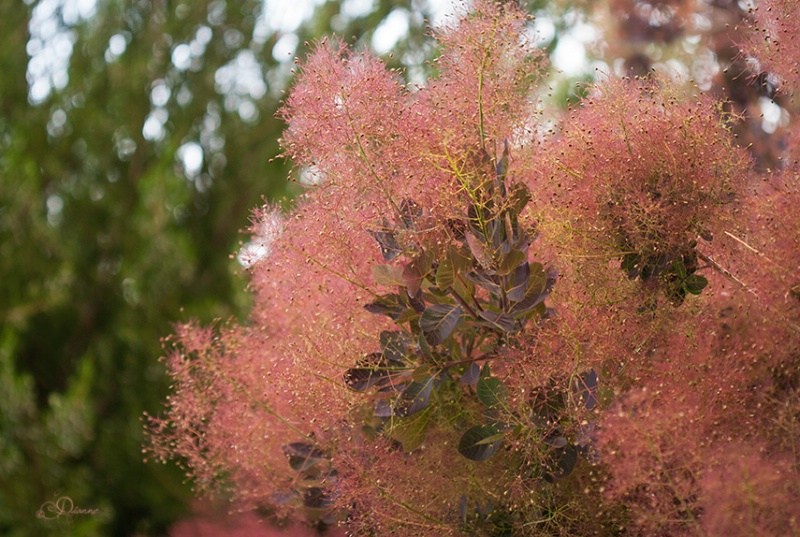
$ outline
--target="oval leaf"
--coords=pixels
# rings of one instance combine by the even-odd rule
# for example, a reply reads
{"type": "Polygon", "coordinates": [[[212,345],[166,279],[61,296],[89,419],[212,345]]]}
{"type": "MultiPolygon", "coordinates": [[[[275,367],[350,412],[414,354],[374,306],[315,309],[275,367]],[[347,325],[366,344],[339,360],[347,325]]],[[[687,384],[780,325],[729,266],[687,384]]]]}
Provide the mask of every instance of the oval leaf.
{"type": "Polygon", "coordinates": [[[308,443],[302,442],[294,442],[282,447],[285,456],[289,459],[289,463],[292,469],[298,472],[302,472],[308,470],[320,461],[324,460],[325,456],[319,449],[308,443]]]}
{"type": "Polygon", "coordinates": [[[475,362],[472,362],[469,367],[465,370],[460,379],[463,384],[471,385],[476,383],[478,381],[481,369],[475,362]]]}
{"type": "Polygon", "coordinates": [[[487,269],[491,267],[492,263],[492,258],[485,243],[480,239],[471,233],[467,232],[465,235],[467,244],[475,260],[482,266],[487,269]]]}
{"type": "Polygon", "coordinates": [[[485,461],[497,452],[502,443],[503,437],[495,427],[487,425],[478,425],[472,427],[465,432],[461,438],[459,443],[458,450],[461,455],[473,461],[485,461]]]}
{"type": "Polygon", "coordinates": [[[526,261],[515,269],[512,285],[507,291],[507,295],[508,299],[514,302],[518,302],[523,301],[528,284],[530,273],[530,264],[526,261]]]}
{"type": "Polygon", "coordinates": [[[391,265],[383,264],[371,266],[372,274],[376,284],[390,286],[402,286],[406,284],[403,278],[403,269],[391,265]]]}
{"type": "Polygon", "coordinates": [[[388,360],[402,363],[405,358],[407,353],[406,346],[409,338],[404,334],[400,332],[386,331],[382,331],[380,334],[380,344],[383,356],[388,360]]]}
{"type": "Polygon", "coordinates": [[[440,344],[452,333],[458,324],[462,314],[461,306],[446,304],[438,304],[426,308],[422,314],[419,321],[419,325],[427,343],[433,346],[440,344]]]}
{"type": "Polygon", "coordinates": [[[512,274],[519,266],[527,260],[527,254],[517,249],[513,249],[503,256],[500,262],[500,265],[497,270],[497,274],[502,275],[512,274]]]}
{"type": "Polygon", "coordinates": [[[500,295],[500,286],[492,280],[490,275],[482,273],[482,271],[471,271],[465,275],[467,279],[493,294],[500,295]]]}
{"type": "Polygon", "coordinates": [[[431,407],[407,419],[394,419],[388,431],[391,438],[401,443],[404,451],[408,452],[413,451],[420,447],[423,443],[432,419],[436,413],[432,407],[431,407]]]}
{"type": "Polygon", "coordinates": [[[367,230],[379,244],[382,255],[386,261],[391,261],[398,257],[402,252],[402,251],[394,235],[391,231],[383,231],[367,230]]]}
{"type": "Polygon", "coordinates": [[[436,270],[435,279],[437,287],[443,290],[455,283],[458,273],[465,271],[470,267],[471,263],[468,257],[463,254],[459,248],[451,246],[444,257],[439,263],[436,270]]]}
{"type": "Polygon", "coordinates": [[[499,313],[487,310],[485,310],[480,312],[480,317],[488,322],[493,326],[498,329],[505,332],[513,332],[515,328],[515,320],[511,315],[499,313]]]}
{"type": "Polygon", "coordinates": [[[699,295],[702,291],[708,284],[708,280],[704,277],[696,274],[692,274],[686,278],[684,282],[684,286],[687,292],[694,295],[699,295]]]}
{"type": "Polygon", "coordinates": [[[416,229],[415,222],[422,216],[423,212],[422,208],[417,203],[410,199],[403,199],[400,206],[400,211],[403,224],[406,229],[416,229]]]}
{"type": "Polygon", "coordinates": [[[408,417],[426,408],[430,401],[430,397],[435,377],[431,376],[419,381],[412,381],[398,398],[395,405],[395,415],[402,417],[408,417]]]}
{"type": "Polygon", "coordinates": [[[400,295],[392,293],[378,297],[378,299],[371,303],[363,305],[369,313],[386,315],[396,321],[407,309],[407,303],[403,301],[400,295]]]}
{"type": "Polygon", "coordinates": [[[545,480],[551,483],[564,478],[570,475],[576,466],[578,454],[578,448],[574,445],[570,444],[561,448],[553,449],[550,460],[550,464],[547,465],[549,471],[545,475],[545,480]]]}
{"type": "Polygon", "coordinates": [[[430,252],[423,252],[407,264],[402,270],[402,283],[399,285],[406,285],[408,296],[411,297],[417,295],[425,278],[431,273],[432,268],[433,254],[430,252]]]}
{"type": "Polygon", "coordinates": [[[555,273],[550,274],[546,273],[543,266],[539,263],[533,263],[530,267],[529,277],[523,299],[515,304],[510,311],[514,316],[519,316],[530,312],[545,300],[552,286],[555,282],[555,273]]]}
{"type": "Polygon", "coordinates": [[[505,400],[507,396],[507,392],[505,387],[499,379],[492,377],[481,377],[477,382],[476,393],[479,400],[486,406],[490,408],[500,406],[505,400]]]}
{"type": "Polygon", "coordinates": [[[573,388],[573,390],[587,410],[592,410],[597,406],[598,374],[592,369],[581,374],[575,381],[573,388]]]}

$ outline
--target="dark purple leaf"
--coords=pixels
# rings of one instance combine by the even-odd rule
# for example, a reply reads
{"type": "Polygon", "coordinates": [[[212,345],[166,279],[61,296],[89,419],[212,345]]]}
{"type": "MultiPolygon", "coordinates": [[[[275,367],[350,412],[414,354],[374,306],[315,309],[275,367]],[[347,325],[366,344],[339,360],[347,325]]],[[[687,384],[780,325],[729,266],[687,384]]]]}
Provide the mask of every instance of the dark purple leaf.
{"type": "Polygon", "coordinates": [[[395,414],[400,417],[408,417],[422,410],[428,406],[435,376],[430,376],[420,381],[414,381],[408,384],[406,388],[398,398],[395,404],[395,414]]]}
{"type": "Polygon", "coordinates": [[[580,399],[587,410],[591,410],[595,408],[597,404],[598,376],[594,370],[588,370],[575,379],[573,390],[580,399]]]}
{"type": "Polygon", "coordinates": [[[373,412],[376,417],[383,418],[388,418],[392,416],[392,409],[390,405],[384,399],[379,399],[375,404],[373,412]]]}
{"type": "Polygon", "coordinates": [[[409,296],[409,303],[410,305],[416,313],[420,313],[424,312],[425,308],[425,302],[423,298],[422,290],[420,288],[414,296],[409,296]]]}
{"type": "Polygon", "coordinates": [[[517,249],[511,249],[508,253],[504,254],[500,262],[497,272],[500,275],[506,275],[515,271],[517,267],[526,262],[527,254],[517,249]]]}
{"type": "Polygon", "coordinates": [[[296,442],[283,446],[283,451],[287,458],[292,469],[298,472],[303,472],[309,469],[319,462],[326,459],[324,455],[320,450],[309,443],[301,442],[296,442]]]}
{"type": "Polygon", "coordinates": [[[311,487],[303,492],[303,502],[304,506],[313,509],[329,509],[332,505],[332,501],[329,495],[320,487],[311,487]]]}
{"type": "Polygon", "coordinates": [[[553,449],[548,466],[549,471],[544,476],[547,481],[551,483],[564,478],[570,475],[577,463],[578,449],[575,445],[569,444],[561,448],[553,449]]]}
{"type": "Polygon", "coordinates": [[[407,289],[408,297],[415,297],[420,290],[422,282],[431,272],[432,268],[433,254],[426,252],[421,254],[412,260],[403,268],[402,277],[407,289]]]}
{"type": "Polygon", "coordinates": [[[510,313],[515,316],[520,316],[530,312],[546,299],[548,292],[549,275],[545,273],[544,268],[540,263],[532,263],[529,268],[529,275],[524,297],[513,306],[510,313]]]}
{"type": "Polygon", "coordinates": [[[481,368],[474,362],[472,362],[462,375],[460,379],[463,384],[471,385],[476,384],[480,376],[481,368]]]}
{"type": "Polygon", "coordinates": [[[382,255],[386,261],[391,261],[398,257],[402,252],[402,251],[394,235],[391,231],[382,231],[368,230],[368,232],[379,244],[382,255]]]}
{"type": "Polygon", "coordinates": [[[515,269],[511,288],[507,292],[508,299],[514,302],[519,302],[524,299],[527,288],[530,275],[530,264],[526,261],[520,265],[515,269]]]}
{"type": "Polygon", "coordinates": [[[401,218],[406,229],[415,229],[416,227],[415,222],[421,217],[423,212],[421,207],[417,203],[410,199],[404,199],[400,205],[401,218]]]}
{"type": "Polygon", "coordinates": [[[501,180],[505,178],[508,168],[509,153],[508,148],[508,141],[505,139],[503,152],[501,157],[497,163],[496,170],[496,174],[497,178],[501,180]]]}
{"type": "Polygon", "coordinates": [[[381,353],[371,353],[359,361],[354,368],[349,369],[345,372],[344,379],[346,385],[350,388],[362,392],[377,384],[383,380],[389,375],[389,371],[386,367],[386,361],[381,353]]]}

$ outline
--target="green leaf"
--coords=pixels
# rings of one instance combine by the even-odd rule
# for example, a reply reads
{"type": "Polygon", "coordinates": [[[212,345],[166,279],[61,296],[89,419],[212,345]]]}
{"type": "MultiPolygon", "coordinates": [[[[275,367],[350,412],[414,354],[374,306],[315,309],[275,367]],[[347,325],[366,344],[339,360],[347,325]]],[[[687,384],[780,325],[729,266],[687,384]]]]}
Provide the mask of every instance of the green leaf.
{"type": "Polygon", "coordinates": [[[440,344],[454,331],[460,320],[462,313],[461,307],[456,305],[446,304],[438,304],[429,307],[423,312],[418,323],[427,342],[432,346],[440,344]]]}
{"type": "Polygon", "coordinates": [[[459,442],[458,450],[461,455],[473,461],[484,461],[488,459],[497,452],[502,443],[503,437],[495,427],[488,425],[476,425],[467,430],[462,436],[459,442]]]}
{"type": "Polygon", "coordinates": [[[507,390],[501,381],[494,377],[481,376],[477,381],[476,392],[478,399],[486,406],[490,408],[501,406],[507,397],[507,390]]]}
{"type": "Polygon", "coordinates": [[[672,265],[672,272],[681,280],[685,279],[688,274],[683,258],[679,258],[674,261],[672,265]]]}
{"type": "Polygon", "coordinates": [[[412,417],[401,419],[393,418],[388,433],[390,437],[402,444],[404,451],[409,452],[419,448],[423,443],[432,418],[435,414],[433,407],[429,407],[424,410],[416,414],[412,417]]]}
{"type": "Polygon", "coordinates": [[[387,264],[379,264],[371,267],[371,271],[376,284],[390,286],[404,286],[405,282],[403,278],[403,269],[387,264]]]}
{"type": "Polygon", "coordinates": [[[684,286],[687,292],[692,294],[697,295],[701,294],[702,290],[708,285],[708,281],[705,277],[696,274],[692,274],[684,280],[684,286]]]}

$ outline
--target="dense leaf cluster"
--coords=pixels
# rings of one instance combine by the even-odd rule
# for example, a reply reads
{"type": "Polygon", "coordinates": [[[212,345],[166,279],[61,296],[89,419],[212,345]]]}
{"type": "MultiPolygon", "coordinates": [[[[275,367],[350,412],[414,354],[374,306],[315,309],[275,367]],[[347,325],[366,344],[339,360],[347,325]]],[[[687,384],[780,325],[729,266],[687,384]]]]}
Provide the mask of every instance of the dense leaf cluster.
{"type": "MultiPolygon", "coordinates": [[[[535,462],[520,453],[515,464],[522,479],[543,479],[552,483],[571,474],[581,453],[593,460],[592,434],[594,423],[581,425],[579,438],[568,438],[560,426],[570,405],[578,405],[591,412],[597,405],[598,376],[592,369],[572,379],[554,378],[545,386],[534,387],[523,409],[512,408],[504,382],[492,374],[490,366],[523,330],[535,330],[536,325],[552,314],[544,304],[556,281],[556,272],[528,259],[528,250],[535,234],[520,224],[520,214],[531,199],[526,187],[507,178],[507,146],[503,155],[494,161],[485,153],[476,168],[463,183],[467,204],[463,220],[449,222],[453,242],[438,250],[426,249],[417,242],[402,240],[423,221],[424,209],[410,199],[400,203],[400,217],[393,225],[384,220],[381,229],[368,231],[378,244],[386,263],[372,267],[377,283],[395,288],[364,306],[369,312],[390,317],[397,329],[380,332],[378,350],[362,357],[344,375],[344,382],[350,389],[367,394],[371,402],[362,409],[362,433],[368,440],[385,434],[409,453],[423,446],[428,429],[470,407],[478,408],[482,423],[470,425],[469,419],[459,418],[461,435],[456,448],[463,457],[478,462],[489,460],[509,439],[537,436],[541,455],[535,462]]],[[[327,507],[327,495],[335,491],[335,472],[320,450],[305,442],[284,447],[292,468],[298,472],[303,491],[295,488],[294,496],[302,496],[306,508],[327,507]],[[321,464],[325,466],[326,490],[315,484],[321,464]]],[[[483,513],[473,523],[502,516],[503,506],[478,505],[476,513],[483,513]]],[[[466,496],[461,505],[461,517],[467,524],[466,496]]]]}

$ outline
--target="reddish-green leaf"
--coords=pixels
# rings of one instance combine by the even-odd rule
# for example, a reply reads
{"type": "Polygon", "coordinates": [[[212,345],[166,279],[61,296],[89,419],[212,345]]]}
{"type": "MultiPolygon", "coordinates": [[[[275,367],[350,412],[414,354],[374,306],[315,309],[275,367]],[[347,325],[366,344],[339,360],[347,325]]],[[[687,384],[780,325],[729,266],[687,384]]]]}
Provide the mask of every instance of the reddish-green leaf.
{"type": "Polygon", "coordinates": [[[501,258],[499,266],[497,270],[497,274],[502,275],[506,275],[515,271],[517,267],[518,267],[527,260],[527,254],[517,249],[512,249],[501,258]]]}
{"type": "Polygon", "coordinates": [[[451,247],[440,262],[437,268],[435,277],[437,286],[443,290],[454,284],[459,273],[468,269],[470,264],[469,259],[463,255],[459,249],[455,247],[451,247]]]}
{"type": "Polygon", "coordinates": [[[452,333],[458,324],[462,314],[461,306],[447,304],[438,304],[429,307],[423,312],[418,323],[427,342],[432,346],[440,344],[452,333]]]}
{"type": "Polygon", "coordinates": [[[408,418],[399,419],[393,418],[388,432],[389,436],[402,444],[404,451],[410,452],[420,447],[424,441],[428,429],[432,418],[435,414],[433,407],[429,407],[424,410],[408,418]]]}
{"type": "Polygon", "coordinates": [[[371,271],[376,284],[390,286],[402,286],[406,284],[403,277],[403,269],[387,264],[380,264],[371,266],[371,271]]]}
{"type": "Polygon", "coordinates": [[[417,295],[420,289],[422,282],[432,270],[432,265],[433,255],[429,252],[425,252],[420,255],[408,263],[402,270],[402,281],[401,285],[405,285],[407,288],[408,295],[412,297],[417,295]]]}
{"type": "Polygon", "coordinates": [[[505,332],[512,332],[515,328],[515,319],[511,315],[485,310],[479,313],[481,318],[488,322],[493,326],[498,329],[505,332]]]}
{"type": "Polygon", "coordinates": [[[492,257],[485,242],[468,231],[466,235],[467,244],[475,260],[482,266],[488,269],[492,264],[492,257]]]}

